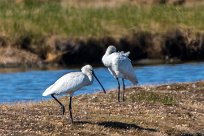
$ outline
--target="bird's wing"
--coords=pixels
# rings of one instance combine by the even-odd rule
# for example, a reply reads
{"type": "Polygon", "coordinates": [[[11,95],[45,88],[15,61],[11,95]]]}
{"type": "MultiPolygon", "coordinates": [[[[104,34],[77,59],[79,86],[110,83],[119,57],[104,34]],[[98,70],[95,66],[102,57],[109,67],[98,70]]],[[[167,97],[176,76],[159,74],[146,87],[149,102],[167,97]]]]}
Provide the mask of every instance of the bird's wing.
{"type": "Polygon", "coordinates": [[[119,54],[120,55],[115,56],[112,61],[112,68],[119,77],[122,76],[127,79],[131,81],[134,85],[135,84],[137,83],[137,79],[135,75],[133,65],[132,67],[131,61],[127,56],[119,54]]]}
{"type": "Polygon", "coordinates": [[[138,83],[136,82],[138,82],[135,74],[134,69],[129,58],[124,58],[126,59],[119,60],[119,71],[121,71],[124,75],[125,78],[131,81],[134,85],[138,83]]]}
{"type": "MultiPolygon", "coordinates": [[[[52,94],[57,94],[64,93],[68,91],[74,91],[79,89],[84,86],[85,81],[86,79],[85,75],[81,72],[73,72],[69,73],[63,76],[57,80],[54,84],[47,88],[43,94],[43,96],[46,96],[52,94]]],[[[72,93],[74,92],[69,92],[72,93]]]]}

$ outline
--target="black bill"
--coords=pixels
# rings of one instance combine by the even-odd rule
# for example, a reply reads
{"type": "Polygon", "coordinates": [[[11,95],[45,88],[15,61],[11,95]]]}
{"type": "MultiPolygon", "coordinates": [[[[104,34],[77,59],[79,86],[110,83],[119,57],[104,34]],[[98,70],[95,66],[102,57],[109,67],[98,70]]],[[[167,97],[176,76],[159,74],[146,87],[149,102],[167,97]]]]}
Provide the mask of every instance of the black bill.
{"type": "Polygon", "coordinates": [[[96,76],[93,70],[92,73],[95,78],[98,82],[103,90],[104,93],[106,93],[105,89],[104,88],[96,76]]]}

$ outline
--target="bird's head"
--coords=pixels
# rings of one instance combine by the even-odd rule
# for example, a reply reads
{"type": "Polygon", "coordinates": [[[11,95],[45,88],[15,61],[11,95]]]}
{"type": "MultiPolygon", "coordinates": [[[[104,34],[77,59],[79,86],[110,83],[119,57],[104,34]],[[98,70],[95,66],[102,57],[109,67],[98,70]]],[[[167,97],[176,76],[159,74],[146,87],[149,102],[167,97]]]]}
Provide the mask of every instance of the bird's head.
{"type": "Polygon", "coordinates": [[[104,88],[100,82],[95,74],[92,66],[90,65],[86,65],[82,67],[81,71],[85,74],[88,74],[86,73],[91,74],[92,74],[98,82],[103,90],[104,93],[106,93],[105,89],[104,88]]]}
{"type": "Polygon", "coordinates": [[[91,73],[91,75],[93,71],[93,67],[90,65],[86,65],[82,67],[81,70],[83,73],[91,73]]]}
{"type": "Polygon", "coordinates": [[[111,45],[107,48],[106,53],[107,54],[111,54],[115,52],[116,52],[116,47],[112,45],[111,45]]]}

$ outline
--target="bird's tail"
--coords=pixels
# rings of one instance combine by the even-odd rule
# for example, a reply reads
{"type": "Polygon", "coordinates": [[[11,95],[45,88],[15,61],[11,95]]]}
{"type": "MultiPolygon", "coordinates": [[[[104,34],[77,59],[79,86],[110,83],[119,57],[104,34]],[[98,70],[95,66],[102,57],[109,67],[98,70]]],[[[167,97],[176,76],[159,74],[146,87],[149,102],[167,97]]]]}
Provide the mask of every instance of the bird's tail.
{"type": "Polygon", "coordinates": [[[120,54],[126,56],[127,58],[130,54],[130,51],[126,52],[126,53],[123,51],[121,51],[120,54]]]}
{"type": "Polygon", "coordinates": [[[129,51],[125,53],[123,54],[128,57],[130,55],[130,51],[129,51]]]}

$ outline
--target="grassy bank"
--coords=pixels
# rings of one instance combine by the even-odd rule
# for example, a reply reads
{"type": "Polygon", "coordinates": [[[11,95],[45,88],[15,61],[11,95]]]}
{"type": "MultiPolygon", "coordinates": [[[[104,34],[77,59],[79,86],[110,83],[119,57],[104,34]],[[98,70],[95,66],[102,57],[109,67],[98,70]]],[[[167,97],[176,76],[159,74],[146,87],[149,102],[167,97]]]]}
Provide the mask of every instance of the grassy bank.
{"type": "Polygon", "coordinates": [[[123,0],[119,0],[116,2],[112,0],[85,0],[87,1],[60,0],[0,0],[0,52],[4,52],[0,57],[0,66],[4,67],[33,66],[38,66],[43,64],[52,63],[62,65],[70,65],[90,63],[92,64],[100,62],[105,49],[109,44],[113,44],[117,46],[119,50],[131,51],[130,58],[134,61],[142,59],[159,59],[166,63],[167,62],[182,61],[203,60],[204,56],[204,36],[203,34],[204,26],[203,22],[204,18],[203,0],[193,1],[190,0],[181,5],[168,4],[173,2],[166,0],[150,0],[152,1],[138,0],[129,1],[123,0]],[[21,51],[26,55],[19,56],[21,51]],[[33,55],[33,61],[28,58],[33,55]],[[157,4],[166,2],[167,4],[157,4]]]}
{"type": "MultiPolygon", "coordinates": [[[[204,135],[204,119],[204,104],[203,87],[204,83],[202,80],[201,82],[180,84],[176,84],[155,86],[146,86],[130,88],[125,92],[126,101],[118,103],[117,100],[117,94],[116,90],[110,91],[106,94],[101,93],[89,95],[85,95],[74,97],[73,102],[73,114],[75,123],[71,126],[69,115],[68,108],[64,116],[61,115],[59,105],[53,100],[36,103],[28,103],[10,104],[12,105],[4,104],[0,104],[0,124],[1,122],[0,131],[0,135],[137,135],[141,136],[160,135],[175,135],[179,136],[188,135],[199,136],[204,135]]],[[[61,101],[68,107],[68,98],[62,96],[61,101]]]]}
{"type": "Polygon", "coordinates": [[[7,37],[12,38],[28,35],[38,38],[54,35],[70,37],[103,37],[108,35],[113,36],[119,36],[130,33],[138,30],[158,32],[164,32],[173,28],[177,28],[179,27],[192,29],[195,31],[204,31],[204,26],[203,22],[204,18],[204,9],[202,5],[192,6],[184,6],[162,5],[155,4],[150,6],[138,5],[134,3],[128,2],[124,2],[119,5],[115,3],[111,6],[107,4],[103,6],[97,6],[97,4],[90,6],[77,6],[77,2],[80,4],[80,1],[73,2],[75,5],[65,1],[51,0],[49,2],[46,0],[2,0],[0,3],[0,34],[7,37]]]}

